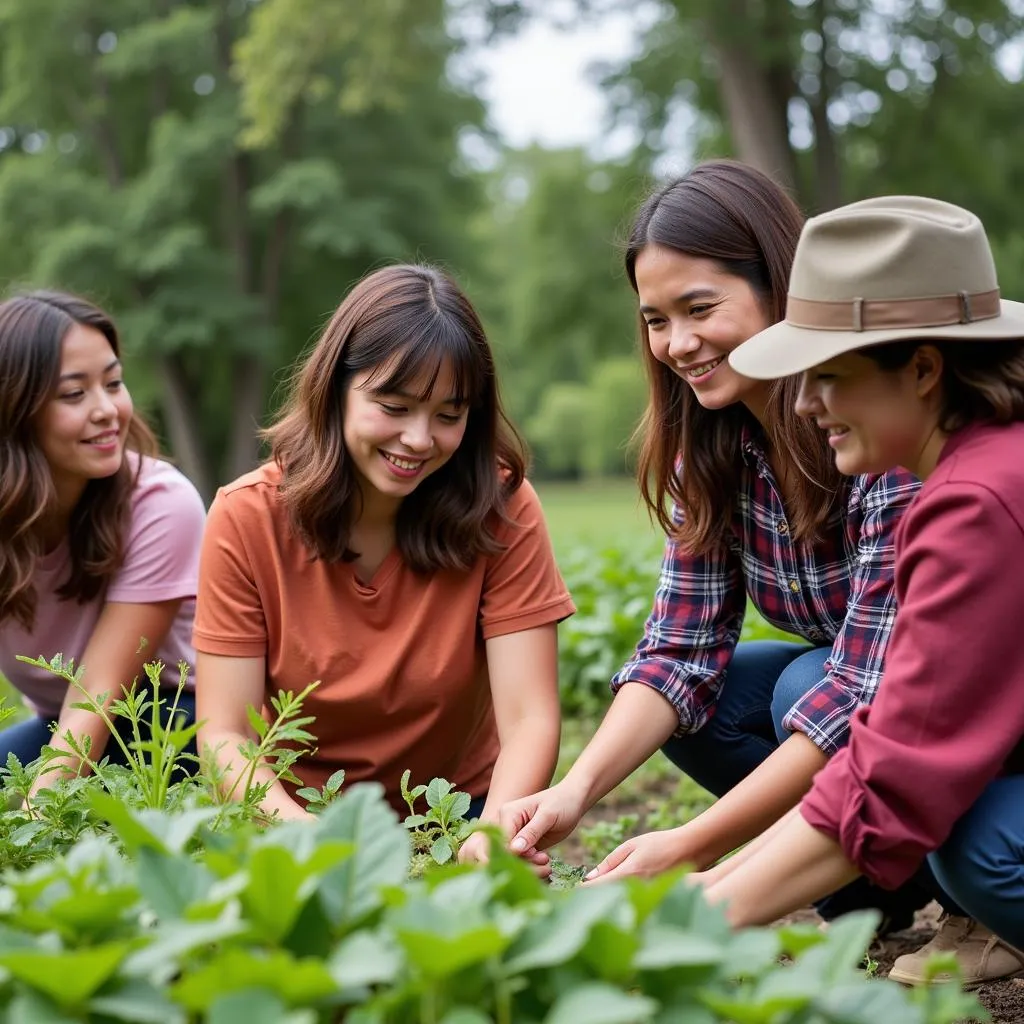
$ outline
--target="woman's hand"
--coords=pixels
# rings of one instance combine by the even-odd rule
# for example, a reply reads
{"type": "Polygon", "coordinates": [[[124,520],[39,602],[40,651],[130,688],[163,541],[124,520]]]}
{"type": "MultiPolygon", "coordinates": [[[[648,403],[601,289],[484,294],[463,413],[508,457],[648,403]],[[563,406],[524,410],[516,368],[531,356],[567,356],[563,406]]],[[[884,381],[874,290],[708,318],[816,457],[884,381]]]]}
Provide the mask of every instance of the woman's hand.
{"type": "Polygon", "coordinates": [[[578,790],[564,782],[545,790],[507,803],[499,811],[500,826],[508,839],[510,851],[527,857],[532,853],[555,845],[574,831],[586,810],[584,795],[578,790]]]}
{"type": "MultiPolygon", "coordinates": [[[[485,864],[489,862],[489,858],[491,838],[486,832],[480,831],[469,836],[460,849],[458,857],[459,863],[468,864],[485,864]]],[[[551,873],[551,863],[549,855],[545,852],[533,850],[528,854],[522,855],[522,859],[526,861],[540,878],[548,878],[551,873]]]]}
{"type": "Polygon", "coordinates": [[[651,878],[674,868],[687,861],[689,852],[680,829],[646,833],[629,840],[618,847],[587,875],[584,884],[596,884],[630,877],[651,878]]]}

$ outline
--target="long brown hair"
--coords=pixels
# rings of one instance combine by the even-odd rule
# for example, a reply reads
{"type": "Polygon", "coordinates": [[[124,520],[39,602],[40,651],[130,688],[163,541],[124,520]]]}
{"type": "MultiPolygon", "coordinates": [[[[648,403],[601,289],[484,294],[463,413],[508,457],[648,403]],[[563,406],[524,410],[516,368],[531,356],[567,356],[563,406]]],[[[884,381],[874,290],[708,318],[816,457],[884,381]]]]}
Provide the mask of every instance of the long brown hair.
{"type": "MultiPolygon", "coordinates": [[[[676,250],[688,256],[714,260],[725,272],[745,280],[760,299],[772,324],[784,318],[788,279],[803,218],[793,200],[766,175],[737,161],[719,160],[704,163],[652,194],[642,205],[628,239],[624,268],[636,292],[635,262],[644,247],[654,244],[676,250]]],[[[719,411],[704,410],[688,385],[651,353],[646,323],[639,317],[640,343],[649,385],[649,403],[637,431],[640,442],[637,477],[647,505],[666,532],[696,554],[722,545],[729,531],[736,500],[743,425],[757,432],[760,425],[741,403],[719,411]],[[670,503],[679,508],[681,522],[673,522],[670,503]]],[[[793,537],[813,539],[830,514],[842,485],[823,434],[811,423],[794,414],[799,378],[785,378],[770,385],[764,432],[769,445],[796,463],[795,501],[791,510],[793,537]]]]}
{"type": "Polygon", "coordinates": [[[871,358],[884,370],[893,371],[906,366],[921,345],[933,345],[943,356],[941,382],[942,401],[939,417],[939,428],[948,434],[975,422],[1007,423],[1024,420],[1024,339],[959,341],[921,338],[880,344],[864,348],[862,354],[871,358]]]}
{"type": "Polygon", "coordinates": [[[354,377],[365,371],[381,370],[380,379],[372,379],[373,389],[391,393],[426,378],[428,395],[443,365],[451,366],[457,400],[469,407],[464,438],[452,458],[411,492],[399,505],[395,541],[403,558],[417,571],[427,572],[442,568],[468,569],[479,556],[500,550],[493,532],[493,515],[504,517],[507,497],[522,483],[526,470],[524,446],[502,409],[491,350],[476,312],[452,279],[432,266],[398,265],[375,271],[357,284],[342,302],[295,378],[291,396],[279,420],[266,433],[282,475],[282,492],[294,527],[316,557],[333,562],[356,557],[348,545],[361,502],[358,480],[342,434],[346,397],[354,377]]]}
{"type": "MultiPolygon", "coordinates": [[[[119,337],[111,317],[84,299],[59,292],[34,291],[0,302],[0,623],[11,617],[26,630],[32,630],[38,598],[33,581],[37,560],[42,553],[41,526],[57,501],[52,472],[37,439],[36,418],[55,393],[60,374],[63,339],[75,324],[101,332],[120,359],[119,337]]],[[[90,601],[98,595],[122,563],[133,490],[141,460],[133,471],[126,454],[117,472],[110,477],[90,480],[71,513],[69,526],[70,574],[56,592],[62,600],[90,601]]],[[[157,441],[143,420],[135,414],[128,428],[126,448],[145,455],[157,454],[157,441]]]]}

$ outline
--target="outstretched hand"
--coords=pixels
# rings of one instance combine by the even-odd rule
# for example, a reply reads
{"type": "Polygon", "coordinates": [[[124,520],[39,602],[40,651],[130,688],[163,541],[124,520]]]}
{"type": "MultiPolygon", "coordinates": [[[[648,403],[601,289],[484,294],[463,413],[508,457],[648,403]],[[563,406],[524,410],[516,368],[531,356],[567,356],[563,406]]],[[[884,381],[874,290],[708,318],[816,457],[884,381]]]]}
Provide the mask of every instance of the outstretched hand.
{"type": "Polygon", "coordinates": [[[630,839],[616,848],[588,874],[583,884],[589,885],[618,880],[628,877],[651,878],[670,870],[685,862],[686,856],[678,829],[653,832],[630,839]]]}
{"type": "Polygon", "coordinates": [[[527,858],[556,844],[569,835],[577,826],[585,810],[582,797],[574,790],[560,784],[546,790],[505,804],[499,812],[499,824],[507,839],[511,851],[527,858]]]}

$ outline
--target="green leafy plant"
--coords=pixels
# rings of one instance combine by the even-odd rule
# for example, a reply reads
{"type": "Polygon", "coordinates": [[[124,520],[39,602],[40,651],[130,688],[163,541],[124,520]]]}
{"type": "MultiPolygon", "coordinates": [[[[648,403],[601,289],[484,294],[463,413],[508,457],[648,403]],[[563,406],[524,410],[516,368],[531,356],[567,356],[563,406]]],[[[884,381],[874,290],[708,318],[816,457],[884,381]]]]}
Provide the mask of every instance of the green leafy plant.
{"type": "Polygon", "coordinates": [[[430,861],[442,865],[456,857],[462,844],[472,831],[472,824],[464,818],[471,805],[471,798],[469,794],[455,790],[452,784],[443,779],[435,778],[427,785],[418,785],[409,790],[410,773],[407,769],[403,774],[400,785],[401,794],[409,809],[409,815],[403,820],[412,837],[414,854],[412,870],[414,876],[418,876],[430,861]],[[416,800],[425,796],[428,809],[424,815],[415,811],[416,800]]]}
{"type": "MultiPolygon", "coordinates": [[[[74,708],[92,712],[102,719],[110,734],[109,739],[120,747],[127,767],[144,806],[161,809],[167,805],[172,772],[186,761],[196,762],[195,756],[184,753],[185,748],[195,737],[199,726],[183,724],[183,715],[178,712],[179,702],[188,677],[189,667],[184,663],[179,664],[179,681],[171,702],[165,726],[160,712],[165,702],[161,697],[161,676],[164,666],[160,661],[146,662],[144,669],[150,692],[134,684],[122,687],[122,696],[111,701],[109,692],[94,695],[81,684],[82,669],[75,667],[73,659],[66,661],[58,654],[49,660],[19,656],[17,660],[48,671],[82,694],[84,700],[72,704],[74,708]],[[123,718],[130,724],[131,739],[125,741],[115,725],[114,718],[123,718]],[[150,736],[143,740],[142,727],[145,720],[150,736]]],[[[104,759],[93,759],[89,739],[82,740],[65,730],[60,737],[75,757],[99,779],[105,781],[110,767],[104,759]]],[[[67,759],[67,751],[48,746],[43,749],[39,774],[47,774],[67,759]]]]}
{"type": "Polygon", "coordinates": [[[912,993],[883,980],[867,980],[859,968],[877,921],[872,914],[845,917],[824,934],[809,926],[731,931],[722,913],[680,875],[555,892],[536,877],[530,867],[495,843],[487,866],[439,866],[421,879],[408,880],[414,833],[400,822],[377,784],[357,784],[329,804],[315,820],[260,827],[253,821],[236,821],[228,832],[209,833],[211,807],[169,812],[127,807],[108,797],[94,799],[94,813],[110,834],[85,837],[66,853],[24,870],[7,870],[0,882],[0,1002],[6,1019],[45,1022],[213,1024],[236,1020],[360,1024],[669,1024],[678,1020],[699,1024],[946,1024],[981,1013],[975,1001],[953,985],[912,993]]]}
{"type": "Polygon", "coordinates": [[[306,809],[315,814],[322,813],[331,802],[338,797],[345,780],[346,772],[342,769],[335,772],[328,778],[322,789],[318,790],[314,787],[302,787],[297,790],[295,795],[306,803],[306,809]]]}

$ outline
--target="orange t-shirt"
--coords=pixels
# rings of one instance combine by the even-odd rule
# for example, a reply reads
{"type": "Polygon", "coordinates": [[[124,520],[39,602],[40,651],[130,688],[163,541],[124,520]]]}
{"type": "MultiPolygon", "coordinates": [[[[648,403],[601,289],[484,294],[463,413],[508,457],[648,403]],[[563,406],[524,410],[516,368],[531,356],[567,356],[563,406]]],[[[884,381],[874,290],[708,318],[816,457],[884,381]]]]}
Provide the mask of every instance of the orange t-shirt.
{"type": "Polygon", "coordinates": [[[280,469],[269,463],[220,490],[209,512],[201,558],[194,635],[196,650],[221,656],[266,657],[266,697],[281,690],[299,692],[316,679],[322,682],[305,701],[304,711],[317,717],[308,729],[317,737],[315,754],[302,756],[293,769],[304,784],[319,786],[339,767],[346,771],[346,784],[373,779],[382,783],[393,806],[402,807],[398,781],[408,768],[414,785],[440,775],[475,797],[486,793],[499,747],[483,646],[486,639],[559,621],[576,611],[554,560],[538,497],[527,482],[509,500],[508,517],[516,526],[501,526],[496,533],[506,549],[491,557],[481,557],[469,571],[414,572],[393,548],[368,585],[360,582],[351,563],[315,561],[293,529],[278,490],[280,469]]]}

